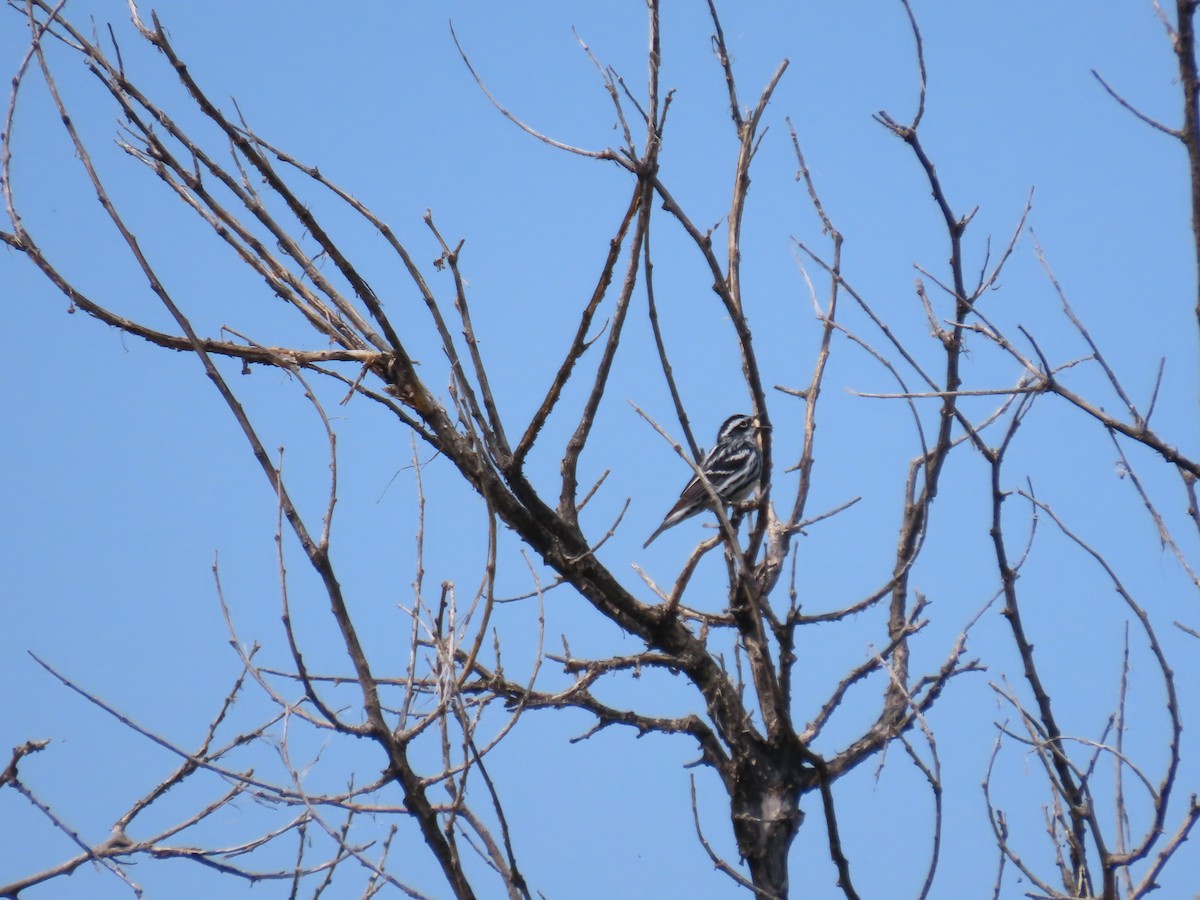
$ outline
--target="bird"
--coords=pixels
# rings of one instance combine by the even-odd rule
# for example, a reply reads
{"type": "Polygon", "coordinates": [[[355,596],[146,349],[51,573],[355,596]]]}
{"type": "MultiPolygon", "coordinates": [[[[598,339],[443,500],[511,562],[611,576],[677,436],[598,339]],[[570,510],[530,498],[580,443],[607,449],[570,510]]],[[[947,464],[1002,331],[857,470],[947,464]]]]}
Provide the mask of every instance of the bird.
{"type": "MultiPolygon", "coordinates": [[[[762,466],[762,453],[756,436],[763,427],[753,415],[735,414],[726,419],[720,428],[715,444],[698,466],[722,503],[728,505],[746,497],[758,483],[762,466]]],[[[662,532],[697,513],[712,508],[709,494],[699,477],[693,476],[659,526],[644,543],[643,550],[662,532]]]]}

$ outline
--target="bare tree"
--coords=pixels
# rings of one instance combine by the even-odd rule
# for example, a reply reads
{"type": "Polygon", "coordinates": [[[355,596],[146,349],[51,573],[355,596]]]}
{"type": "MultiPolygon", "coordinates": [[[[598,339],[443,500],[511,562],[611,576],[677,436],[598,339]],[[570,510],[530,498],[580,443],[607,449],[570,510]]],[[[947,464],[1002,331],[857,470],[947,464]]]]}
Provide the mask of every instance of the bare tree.
{"type": "MultiPolygon", "coordinates": [[[[1010,824],[1012,799],[995,796],[991,766],[981,775],[998,861],[993,894],[1001,896],[1009,866],[1041,897],[1134,897],[1154,891],[1200,817],[1196,794],[1183,799],[1183,703],[1162,630],[1113,563],[1016,469],[1033,416],[1049,405],[1111,443],[1149,521],[1195,587],[1194,558],[1138,469],[1152,459],[1176,472],[1195,528],[1200,461],[1151,425],[1164,368],[1147,403],[1138,405],[1037,251],[1085,356],[1058,356],[991,299],[1027,230],[1031,197],[996,252],[970,229],[976,212],[950,196],[924,138],[927,74],[922,34],[908,0],[902,0],[918,76],[911,116],[880,110],[876,122],[902,144],[939,220],[948,257],[942,269],[922,268],[904,312],[859,288],[843,257],[843,234],[805,160],[803,132],[788,119],[787,147],[826,243],[794,242],[820,335],[797,383],[772,385],[756,349],[742,264],[747,204],[770,105],[790,63],[782,58],[756,93],[747,94],[714,2],[706,10],[729,124],[735,149],[729,206],[718,226],[691,210],[662,148],[669,145],[673,93],[664,86],[660,3],[648,0],[645,87],[597,59],[586,45],[617,124],[615,144],[593,150],[544,133],[509,110],[461,44],[462,60],[498,114],[553,151],[603,163],[618,174],[624,197],[550,381],[519,413],[495,390],[463,265],[464,241],[444,234],[431,212],[422,220],[450,287],[438,288],[428,265],[359,195],[259,132],[239,108],[213,99],[156,15],[129,3],[134,40],[158,53],[183,93],[179,113],[128,72],[116,29],[91,34],[44,0],[9,0],[30,38],[7,105],[0,170],[8,222],[0,240],[25,258],[81,312],[134,338],[194,357],[231,414],[276,500],[280,618],[290,667],[266,666],[242,638],[214,561],[215,587],[241,671],[198,745],[184,744],[144,726],[48,660],[46,672],[179,760],[177,769],[122,811],[102,843],[76,833],[66,812],[43,800],[30,768],[47,741],[31,737],[14,749],[0,786],[17,792],[78,849],[55,866],[4,877],[0,895],[13,897],[93,863],[140,891],[129,865],[139,859],[183,858],[251,883],[270,879],[315,896],[358,871],[365,897],[390,887],[409,896],[533,896],[505,808],[506,786],[488,772],[490,755],[541,710],[578,711],[590,720],[582,740],[615,726],[687,740],[722,786],[739,861],[725,858],[703,829],[694,781],[692,801],[699,842],[715,867],[757,897],[820,896],[824,884],[795,878],[788,857],[809,809],[817,809],[838,892],[855,899],[858,857],[839,824],[842,777],[889,754],[907,757],[930,796],[927,859],[912,862],[911,893],[933,892],[945,834],[942,761],[932,711],[963,675],[985,671],[1005,716],[994,734],[993,766],[1012,747],[1037,763],[1047,784],[1046,850],[1022,850],[1032,838],[1010,824]],[[907,410],[916,453],[907,462],[892,536],[869,591],[814,609],[797,579],[797,538],[836,523],[857,498],[814,508],[818,432],[835,353],[867,358],[895,387],[858,395],[907,410]],[[676,417],[669,425],[636,410],[695,472],[718,524],[670,579],[625,576],[626,503],[602,526],[584,513],[620,460],[585,463],[612,397],[612,374],[633,318],[644,311],[676,417]],[[341,451],[333,402],[402,424],[416,492],[416,571],[400,616],[408,642],[402,653],[371,653],[335,545],[341,451]],[[174,195],[267,289],[260,298],[286,319],[201,327],[206,311],[184,301],[127,216],[59,80],[57,58],[80,58],[121,117],[118,148],[174,195]],[[673,336],[660,318],[651,237],[685,241],[729,325],[763,462],[754,498],[726,505],[706,475],[687,385],[676,381],[673,336]],[[129,314],[93,291],[26,226],[14,173],[19,103],[39,76],[104,214],[164,315],[129,314]],[[1124,651],[1110,719],[1098,734],[1073,735],[1061,712],[1077,695],[1045,678],[1019,581],[1040,527],[1095,564],[1123,605],[1124,651]],[[981,601],[931,629],[931,604],[914,579],[919,564],[940,564],[930,536],[938,516],[959,516],[940,496],[951,460],[987,470],[974,494],[987,510],[993,557],[974,574],[981,601]],[[231,378],[263,367],[288,374],[324,435],[329,475],[320,502],[291,478],[231,378]],[[482,530],[458,538],[485,549],[476,587],[464,592],[454,579],[429,592],[424,565],[426,476],[435,457],[482,505],[482,530]],[[638,646],[611,655],[543,650],[545,595],[571,593],[638,646]],[[819,695],[796,684],[800,649],[824,630],[866,623],[872,634],[819,695]],[[320,586],[341,651],[333,658],[295,625],[286,548],[295,542],[320,586]],[[1156,685],[1135,692],[1166,710],[1159,760],[1127,752],[1133,654],[1151,663],[1156,685]],[[342,233],[347,214],[382,240],[424,318],[380,288],[342,233]],[[252,839],[200,844],[178,842],[245,797],[270,805],[276,815],[252,839]],[[315,740],[370,746],[373,756],[335,789],[317,785],[315,740]],[[687,684],[686,711],[666,713],[650,690],[616,703],[608,688],[646,672],[671,673],[687,684]],[[511,634],[497,624],[498,608],[528,609],[540,635],[526,670],[504,665],[511,634]],[[183,782],[217,786],[204,806],[143,830],[140,819],[183,782]],[[395,843],[406,828],[419,836],[445,881],[433,888],[417,885],[395,843]],[[974,628],[983,620],[1004,622],[1012,642],[992,660],[967,649],[974,628]],[[496,588],[497,566],[516,559],[527,573],[524,595],[504,598],[496,588]],[[235,703],[254,702],[262,714],[246,725],[229,720],[235,703]],[[845,700],[875,687],[868,716],[845,700]],[[772,424],[787,420],[798,440],[781,443],[772,424]],[[538,456],[561,462],[552,476],[530,461],[538,456]],[[1006,675],[1005,651],[1020,669],[1006,675]]],[[[1178,128],[1158,122],[1103,85],[1142,120],[1184,144],[1190,165],[1197,273],[1200,269],[1200,140],[1192,4],[1181,0],[1173,16],[1158,10],[1178,63],[1186,116],[1178,128]]]]}

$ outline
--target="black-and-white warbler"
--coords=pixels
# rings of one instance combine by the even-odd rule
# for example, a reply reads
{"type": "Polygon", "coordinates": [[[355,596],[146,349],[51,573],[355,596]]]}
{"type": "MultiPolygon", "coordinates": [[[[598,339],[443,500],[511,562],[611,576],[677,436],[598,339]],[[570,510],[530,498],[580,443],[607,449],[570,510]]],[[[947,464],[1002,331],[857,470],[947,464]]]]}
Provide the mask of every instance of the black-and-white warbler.
{"type": "MultiPolygon", "coordinates": [[[[716,494],[724,504],[729,505],[747,496],[758,483],[762,465],[762,455],[758,440],[759,422],[753,416],[738,414],[730,417],[722,424],[714,446],[703,459],[699,466],[716,494]]],[[[644,544],[644,549],[663,531],[696,514],[712,508],[709,493],[698,477],[693,476],[683,490],[678,500],[669,511],[660,525],[644,544]]]]}

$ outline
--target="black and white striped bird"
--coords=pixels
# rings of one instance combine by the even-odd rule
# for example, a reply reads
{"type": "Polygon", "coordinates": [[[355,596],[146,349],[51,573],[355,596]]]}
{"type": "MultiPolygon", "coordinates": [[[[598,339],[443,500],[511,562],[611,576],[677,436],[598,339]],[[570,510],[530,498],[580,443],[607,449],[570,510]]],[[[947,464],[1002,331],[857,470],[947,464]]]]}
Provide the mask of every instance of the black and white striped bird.
{"type": "MultiPolygon", "coordinates": [[[[762,455],[758,440],[759,422],[754,416],[736,414],[728,418],[720,428],[715,445],[703,459],[699,467],[721,501],[728,505],[746,497],[758,483],[762,465],[762,455]]],[[[644,544],[644,549],[663,531],[696,514],[712,508],[709,494],[697,476],[693,476],[660,525],[644,544]]]]}

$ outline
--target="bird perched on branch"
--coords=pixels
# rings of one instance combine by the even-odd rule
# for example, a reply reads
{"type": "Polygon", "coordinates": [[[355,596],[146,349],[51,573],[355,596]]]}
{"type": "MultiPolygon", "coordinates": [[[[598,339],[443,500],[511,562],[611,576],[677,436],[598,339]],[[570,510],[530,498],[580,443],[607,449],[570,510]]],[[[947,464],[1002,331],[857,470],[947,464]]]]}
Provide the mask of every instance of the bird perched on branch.
{"type": "MultiPolygon", "coordinates": [[[[716,443],[698,466],[722,503],[728,505],[746,497],[758,483],[762,465],[762,455],[758,440],[758,433],[762,427],[755,417],[738,413],[725,420],[719,431],[716,443]]],[[[698,513],[712,508],[710,495],[698,476],[693,476],[658,528],[650,536],[642,547],[646,548],[663,531],[698,513]]]]}

